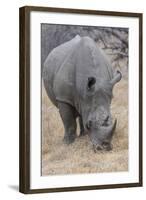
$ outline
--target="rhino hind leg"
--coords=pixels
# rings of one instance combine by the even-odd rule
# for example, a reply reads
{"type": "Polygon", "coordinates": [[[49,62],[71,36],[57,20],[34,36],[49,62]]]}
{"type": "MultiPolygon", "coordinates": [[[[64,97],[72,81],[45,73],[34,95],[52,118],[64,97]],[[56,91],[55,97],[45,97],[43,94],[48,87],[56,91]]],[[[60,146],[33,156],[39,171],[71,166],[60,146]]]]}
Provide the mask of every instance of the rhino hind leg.
{"type": "Polygon", "coordinates": [[[83,136],[87,134],[84,128],[82,118],[83,117],[79,116],[79,120],[80,130],[80,136],[83,136]]]}
{"type": "Polygon", "coordinates": [[[66,144],[70,144],[70,143],[74,142],[74,141],[76,137],[76,129],[77,127],[76,122],[76,118],[75,109],[70,105],[66,103],[60,102],[58,102],[58,106],[60,114],[61,117],[64,125],[65,134],[64,135],[64,139],[63,139],[66,144]]]}

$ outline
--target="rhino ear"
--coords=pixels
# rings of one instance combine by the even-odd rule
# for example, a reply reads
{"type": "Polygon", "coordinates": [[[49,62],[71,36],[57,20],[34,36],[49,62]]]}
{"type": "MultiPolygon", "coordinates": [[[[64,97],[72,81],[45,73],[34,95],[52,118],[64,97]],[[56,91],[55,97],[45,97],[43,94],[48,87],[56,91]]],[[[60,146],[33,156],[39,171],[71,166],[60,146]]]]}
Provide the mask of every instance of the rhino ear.
{"type": "Polygon", "coordinates": [[[122,76],[121,72],[118,70],[117,70],[112,80],[111,79],[111,83],[114,87],[115,84],[121,80],[122,76]]]}
{"type": "Polygon", "coordinates": [[[88,77],[87,89],[90,90],[92,90],[94,87],[96,82],[96,78],[94,77],[88,77]]]}

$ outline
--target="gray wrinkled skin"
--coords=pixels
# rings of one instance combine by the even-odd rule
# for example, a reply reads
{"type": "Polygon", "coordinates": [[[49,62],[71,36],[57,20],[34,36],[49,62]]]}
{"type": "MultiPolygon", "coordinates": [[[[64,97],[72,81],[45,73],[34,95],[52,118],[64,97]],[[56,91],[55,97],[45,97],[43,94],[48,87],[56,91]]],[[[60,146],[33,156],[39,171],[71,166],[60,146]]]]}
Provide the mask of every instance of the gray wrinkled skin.
{"type": "Polygon", "coordinates": [[[79,117],[80,129],[80,135],[88,134],[91,141],[93,145],[95,151],[100,150],[112,150],[111,141],[116,125],[116,120],[113,122],[110,110],[110,108],[112,97],[112,91],[114,86],[122,77],[120,71],[114,72],[111,65],[102,51],[98,47],[96,43],[89,37],[81,37],[77,35],[76,37],[69,41],[55,48],[48,56],[44,64],[43,73],[44,86],[49,97],[53,103],[59,110],[64,126],[65,131],[64,140],[68,144],[74,142],[76,135],[76,118],[79,117]]]}

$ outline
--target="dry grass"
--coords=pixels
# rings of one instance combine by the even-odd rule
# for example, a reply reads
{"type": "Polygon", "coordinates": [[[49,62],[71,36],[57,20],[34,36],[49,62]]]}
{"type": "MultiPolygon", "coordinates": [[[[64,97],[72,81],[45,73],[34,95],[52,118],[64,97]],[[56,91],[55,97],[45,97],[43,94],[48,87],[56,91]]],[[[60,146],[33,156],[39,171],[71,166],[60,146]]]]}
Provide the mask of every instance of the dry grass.
{"type": "Polygon", "coordinates": [[[83,137],[77,137],[74,143],[67,145],[63,143],[63,125],[57,109],[50,101],[47,96],[44,88],[42,85],[42,175],[64,174],[87,173],[107,172],[128,171],[128,84],[127,80],[122,80],[114,87],[114,97],[112,103],[112,110],[113,116],[117,118],[118,122],[115,134],[113,140],[113,150],[109,152],[102,152],[94,153],[92,147],[91,143],[87,135],[83,137]]]}

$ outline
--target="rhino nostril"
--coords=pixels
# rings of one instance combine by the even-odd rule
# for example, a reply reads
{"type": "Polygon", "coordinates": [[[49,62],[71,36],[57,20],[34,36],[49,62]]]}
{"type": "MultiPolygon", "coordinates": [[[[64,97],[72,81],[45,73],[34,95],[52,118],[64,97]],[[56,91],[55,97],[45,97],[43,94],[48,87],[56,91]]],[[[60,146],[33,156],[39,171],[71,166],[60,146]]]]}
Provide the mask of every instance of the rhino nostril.
{"type": "Polygon", "coordinates": [[[104,147],[107,147],[109,144],[109,142],[106,142],[106,141],[102,143],[103,148],[104,147]]]}
{"type": "Polygon", "coordinates": [[[112,150],[112,144],[109,143],[111,142],[104,141],[102,144],[103,148],[108,151],[112,150]]]}

